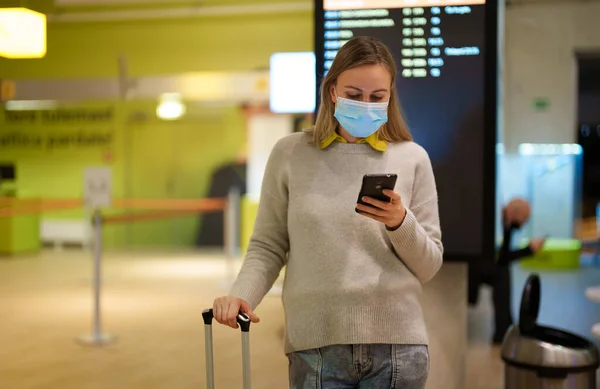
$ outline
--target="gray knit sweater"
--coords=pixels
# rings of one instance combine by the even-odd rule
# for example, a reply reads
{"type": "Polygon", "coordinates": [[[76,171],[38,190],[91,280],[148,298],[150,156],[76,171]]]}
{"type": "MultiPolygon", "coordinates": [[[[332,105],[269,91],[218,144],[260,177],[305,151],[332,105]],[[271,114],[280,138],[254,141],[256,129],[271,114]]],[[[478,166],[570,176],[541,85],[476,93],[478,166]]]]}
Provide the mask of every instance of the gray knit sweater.
{"type": "Polygon", "coordinates": [[[285,353],[336,344],[427,344],[428,340],[420,302],[421,284],[431,279],[441,267],[443,250],[439,221],[436,185],[429,157],[423,148],[412,142],[390,143],[385,152],[376,151],[370,145],[335,142],[324,149],[317,148],[306,133],[295,133],[280,140],[272,151],[264,175],[257,218],[245,260],[229,295],[245,299],[255,309],[276,280],[282,268],[286,266],[283,297],[286,320],[285,353]],[[383,224],[355,213],[355,208],[363,174],[396,173],[398,177],[396,189],[407,209],[407,215],[401,227],[394,231],[388,231],[383,224]]]}

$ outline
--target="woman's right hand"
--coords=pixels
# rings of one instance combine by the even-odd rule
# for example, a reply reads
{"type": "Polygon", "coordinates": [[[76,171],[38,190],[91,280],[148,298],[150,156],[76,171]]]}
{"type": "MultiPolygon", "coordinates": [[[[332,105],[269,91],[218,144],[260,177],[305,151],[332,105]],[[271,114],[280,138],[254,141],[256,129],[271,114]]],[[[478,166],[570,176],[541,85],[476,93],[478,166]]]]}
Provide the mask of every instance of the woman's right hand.
{"type": "Polygon", "coordinates": [[[216,299],[213,304],[213,316],[218,323],[229,326],[233,328],[238,328],[237,317],[240,311],[248,315],[252,323],[257,323],[261,320],[252,312],[250,305],[245,300],[230,296],[224,296],[216,299]]]}

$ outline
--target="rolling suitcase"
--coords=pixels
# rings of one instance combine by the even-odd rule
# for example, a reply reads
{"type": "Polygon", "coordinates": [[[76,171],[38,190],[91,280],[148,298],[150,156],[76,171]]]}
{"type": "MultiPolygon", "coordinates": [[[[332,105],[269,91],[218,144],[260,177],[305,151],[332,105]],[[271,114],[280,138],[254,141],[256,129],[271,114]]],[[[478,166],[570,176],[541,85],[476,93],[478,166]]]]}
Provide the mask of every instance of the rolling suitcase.
{"type": "MultiPolygon", "coordinates": [[[[207,389],[214,389],[214,367],[213,344],[212,331],[213,313],[213,309],[205,309],[202,314],[204,322],[205,332],[206,375],[207,389]]],[[[237,321],[241,329],[242,345],[242,356],[243,378],[243,389],[251,389],[250,364],[249,337],[249,331],[251,322],[249,317],[243,313],[239,313],[237,317],[237,321]]]]}

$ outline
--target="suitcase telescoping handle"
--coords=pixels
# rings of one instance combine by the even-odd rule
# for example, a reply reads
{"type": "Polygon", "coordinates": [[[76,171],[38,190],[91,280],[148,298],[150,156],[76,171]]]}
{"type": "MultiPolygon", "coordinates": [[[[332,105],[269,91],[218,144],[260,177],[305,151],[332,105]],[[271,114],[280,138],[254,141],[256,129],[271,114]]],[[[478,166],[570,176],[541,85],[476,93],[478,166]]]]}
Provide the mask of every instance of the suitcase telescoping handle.
{"type": "MultiPolygon", "coordinates": [[[[241,329],[242,345],[243,389],[251,389],[250,366],[250,356],[249,333],[251,321],[249,317],[244,313],[240,312],[237,317],[237,321],[241,329]]],[[[207,377],[207,389],[214,389],[214,373],[213,342],[212,333],[213,309],[205,309],[202,314],[204,322],[205,332],[206,373],[207,377]]]]}

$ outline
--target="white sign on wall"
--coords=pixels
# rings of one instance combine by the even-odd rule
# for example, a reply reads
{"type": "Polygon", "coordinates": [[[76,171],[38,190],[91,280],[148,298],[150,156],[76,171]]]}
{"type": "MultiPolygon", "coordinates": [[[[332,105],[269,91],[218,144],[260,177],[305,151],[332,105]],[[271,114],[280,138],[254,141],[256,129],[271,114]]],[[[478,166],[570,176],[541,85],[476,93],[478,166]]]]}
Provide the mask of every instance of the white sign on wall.
{"type": "Polygon", "coordinates": [[[258,114],[251,117],[248,124],[248,151],[247,174],[247,196],[250,201],[259,201],[261,188],[265,169],[271,151],[279,139],[293,132],[293,117],[289,115],[258,114]]]}
{"type": "Polygon", "coordinates": [[[109,207],[111,205],[112,191],[112,172],[110,168],[104,167],[89,167],[84,170],[84,202],[86,206],[93,208],[109,207]]]}
{"type": "Polygon", "coordinates": [[[270,108],[273,113],[311,113],[315,111],[316,107],[316,60],[313,52],[293,52],[289,53],[276,53],[271,56],[270,61],[270,108]]]}

